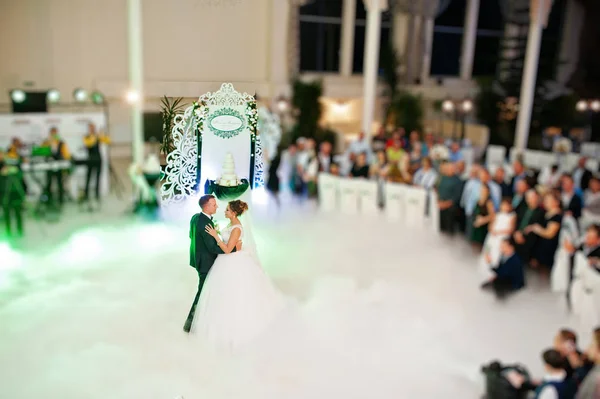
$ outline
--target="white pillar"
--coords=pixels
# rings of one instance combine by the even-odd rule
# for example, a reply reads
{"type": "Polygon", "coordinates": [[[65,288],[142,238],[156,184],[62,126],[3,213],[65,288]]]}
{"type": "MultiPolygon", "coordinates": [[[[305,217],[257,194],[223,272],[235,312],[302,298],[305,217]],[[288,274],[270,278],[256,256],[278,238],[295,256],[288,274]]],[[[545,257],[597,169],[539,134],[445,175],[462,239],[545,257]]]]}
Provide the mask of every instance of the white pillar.
{"type": "Polygon", "coordinates": [[[423,24],[424,37],[422,58],[421,75],[421,83],[424,84],[428,81],[430,77],[431,63],[432,49],[434,32],[434,22],[433,18],[428,18],[424,17],[423,24]]]}
{"type": "Polygon", "coordinates": [[[410,37],[409,27],[410,23],[410,14],[403,12],[395,12],[392,17],[393,29],[392,27],[393,36],[392,40],[394,48],[397,54],[400,65],[400,75],[402,80],[403,80],[408,70],[407,65],[408,54],[407,53],[408,38],[410,37]]]}
{"type": "Polygon", "coordinates": [[[367,20],[364,61],[364,81],[363,100],[364,104],[363,111],[363,120],[362,127],[365,134],[365,139],[369,140],[372,133],[372,125],[374,118],[375,105],[377,92],[377,81],[379,61],[379,55],[381,23],[381,12],[387,8],[387,0],[364,0],[365,6],[367,10],[367,20]]]}
{"type": "Polygon", "coordinates": [[[475,50],[480,0],[468,0],[466,17],[465,18],[464,31],[462,45],[462,49],[460,69],[460,75],[461,79],[469,80],[472,76],[474,56],[475,50]]]}
{"type": "Polygon", "coordinates": [[[540,49],[544,24],[546,7],[551,0],[539,0],[535,15],[531,16],[527,45],[524,70],[520,94],[519,107],[514,148],[518,150],[525,150],[527,146],[534,100],[540,49]]]}
{"type": "Polygon", "coordinates": [[[286,1],[272,1],[272,12],[270,24],[271,36],[270,74],[271,80],[271,86],[269,95],[272,100],[282,94],[287,94],[289,82],[289,72],[288,63],[283,61],[288,59],[288,35],[283,35],[282,32],[289,32],[289,17],[291,5],[286,1]]]}
{"type": "Polygon", "coordinates": [[[343,4],[341,37],[340,54],[340,75],[347,77],[352,75],[354,50],[354,39],[356,15],[356,0],[344,0],[343,4]]]}
{"type": "Polygon", "coordinates": [[[129,90],[135,91],[139,97],[138,101],[134,101],[131,105],[132,152],[134,162],[142,162],[144,157],[143,109],[143,101],[144,97],[143,90],[143,66],[142,49],[143,45],[142,36],[142,21],[141,0],[128,0],[128,39],[129,46],[128,50],[129,56],[129,75],[130,85],[129,90]]]}
{"type": "Polygon", "coordinates": [[[564,61],[564,64],[558,66],[557,77],[557,82],[563,84],[567,83],[576,67],[577,61],[579,58],[579,43],[584,17],[584,10],[582,5],[576,0],[569,0],[567,3],[567,10],[563,18],[563,31],[562,35],[559,60],[564,61]]]}

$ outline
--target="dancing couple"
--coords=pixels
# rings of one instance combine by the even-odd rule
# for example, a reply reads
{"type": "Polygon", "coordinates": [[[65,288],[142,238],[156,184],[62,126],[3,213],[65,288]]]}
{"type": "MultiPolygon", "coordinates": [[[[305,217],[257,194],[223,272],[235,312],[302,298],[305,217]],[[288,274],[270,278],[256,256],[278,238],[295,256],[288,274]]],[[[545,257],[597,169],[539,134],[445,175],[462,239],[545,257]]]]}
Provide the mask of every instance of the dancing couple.
{"type": "Polygon", "coordinates": [[[229,202],[224,213],[230,223],[219,235],[212,216],[217,212],[218,206],[215,197],[211,195],[203,195],[199,201],[201,212],[194,215],[190,222],[190,265],[198,271],[199,281],[198,289],[183,330],[196,334],[217,347],[233,348],[248,342],[265,330],[284,306],[283,296],[278,292],[258,262],[255,249],[251,243],[244,244],[244,227],[239,219],[248,209],[248,204],[240,200],[229,202]]]}

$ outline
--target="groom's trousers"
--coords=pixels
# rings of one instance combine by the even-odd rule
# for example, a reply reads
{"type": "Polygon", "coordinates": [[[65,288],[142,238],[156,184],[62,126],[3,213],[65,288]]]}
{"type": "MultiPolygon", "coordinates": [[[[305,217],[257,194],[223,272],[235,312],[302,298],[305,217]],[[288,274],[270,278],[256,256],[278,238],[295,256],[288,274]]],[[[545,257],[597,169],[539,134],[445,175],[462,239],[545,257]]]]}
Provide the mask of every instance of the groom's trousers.
{"type": "Polygon", "coordinates": [[[197,305],[200,297],[201,291],[205,282],[208,273],[198,273],[199,279],[198,289],[184,326],[184,332],[190,332],[194,317],[197,305]]]}

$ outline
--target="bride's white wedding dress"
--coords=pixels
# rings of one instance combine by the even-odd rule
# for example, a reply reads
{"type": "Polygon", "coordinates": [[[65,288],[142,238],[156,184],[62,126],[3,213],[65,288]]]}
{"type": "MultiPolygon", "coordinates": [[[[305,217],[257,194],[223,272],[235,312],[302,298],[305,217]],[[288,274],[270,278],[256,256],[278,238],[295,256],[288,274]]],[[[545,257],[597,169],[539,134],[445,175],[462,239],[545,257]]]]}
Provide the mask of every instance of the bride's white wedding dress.
{"type": "Polygon", "coordinates": [[[504,212],[497,213],[491,229],[486,237],[479,263],[480,267],[480,271],[484,278],[486,280],[495,275],[492,271],[492,268],[497,267],[501,258],[501,242],[510,236],[505,233],[512,230],[516,216],[517,215],[513,212],[508,213],[504,212]],[[489,254],[492,262],[488,263],[485,258],[486,254],[489,254]]]}
{"type": "MultiPolygon", "coordinates": [[[[240,251],[218,256],[208,275],[201,294],[193,325],[192,332],[210,345],[219,348],[232,349],[252,340],[264,331],[285,306],[285,301],[283,296],[273,285],[269,278],[250,251],[244,249],[240,251]]],[[[227,227],[221,234],[222,240],[227,243],[233,230],[237,228],[242,230],[240,239],[243,243],[243,228],[240,224],[227,227]]]]}

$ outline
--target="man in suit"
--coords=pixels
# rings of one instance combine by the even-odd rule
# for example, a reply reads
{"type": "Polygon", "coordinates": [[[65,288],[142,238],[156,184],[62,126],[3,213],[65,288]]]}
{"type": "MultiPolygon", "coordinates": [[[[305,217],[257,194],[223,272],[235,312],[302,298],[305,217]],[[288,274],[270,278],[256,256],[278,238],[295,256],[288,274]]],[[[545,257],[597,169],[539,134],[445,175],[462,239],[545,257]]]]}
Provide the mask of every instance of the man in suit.
{"type": "Polygon", "coordinates": [[[563,208],[566,212],[566,214],[571,214],[575,219],[579,219],[581,217],[583,206],[583,199],[580,193],[576,189],[574,181],[572,176],[568,175],[564,175],[561,180],[561,197],[563,208]]]}
{"type": "MultiPolygon", "coordinates": [[[[493,288],[498,298],[502,298],[508,293],[525,287],[525,279],[522,261],[517,254],[515,248],[515,243],[510,237],[501,242],[501,259],[497,267],[493,269],[495,275],[487,282],[481,288],[493,288]]],[[[486,262],[491,263],[491,258],[488,254],[486,262]]]]}
{"type": "Polygon", "coordinates": [[[191,240],[190,251],[190,266],[196,269],[198,273],[199,279],[198,289],[191,308],[184,326],[184,331],[189,333],[191,328],[197,304],[205,281],[208,274],[218,255],[224,253],[217,244],[217,241],[205,231],[206,226],[209,225],[214,228],[213,216],[216,212],[218,208],[215,197],[211,195],[205,195],[200,198],[199,203],[202,211],[194,215],[190,222],[190,231],[189,235],[191,240]]]}
{"type": "Polygon", "coordinates": [[[579,159],[577,168],[574,170],[572,174],[576,189],[580,189],[584,191],[588,189],[590,181],[593,175],[593,172],[586,168],[587,158],[583,157],[579,159]]]}
{"type": "Polygon", "coordinates": [[[517,182],[515,186],[516,190],[513,197],[512,201],[512,205],[517,217],[517,224],[518,226],[523,219],[528,207],[525,196],[527,192],[530,188],[528,184],[526,179],[522,179],[517,182]]]}

